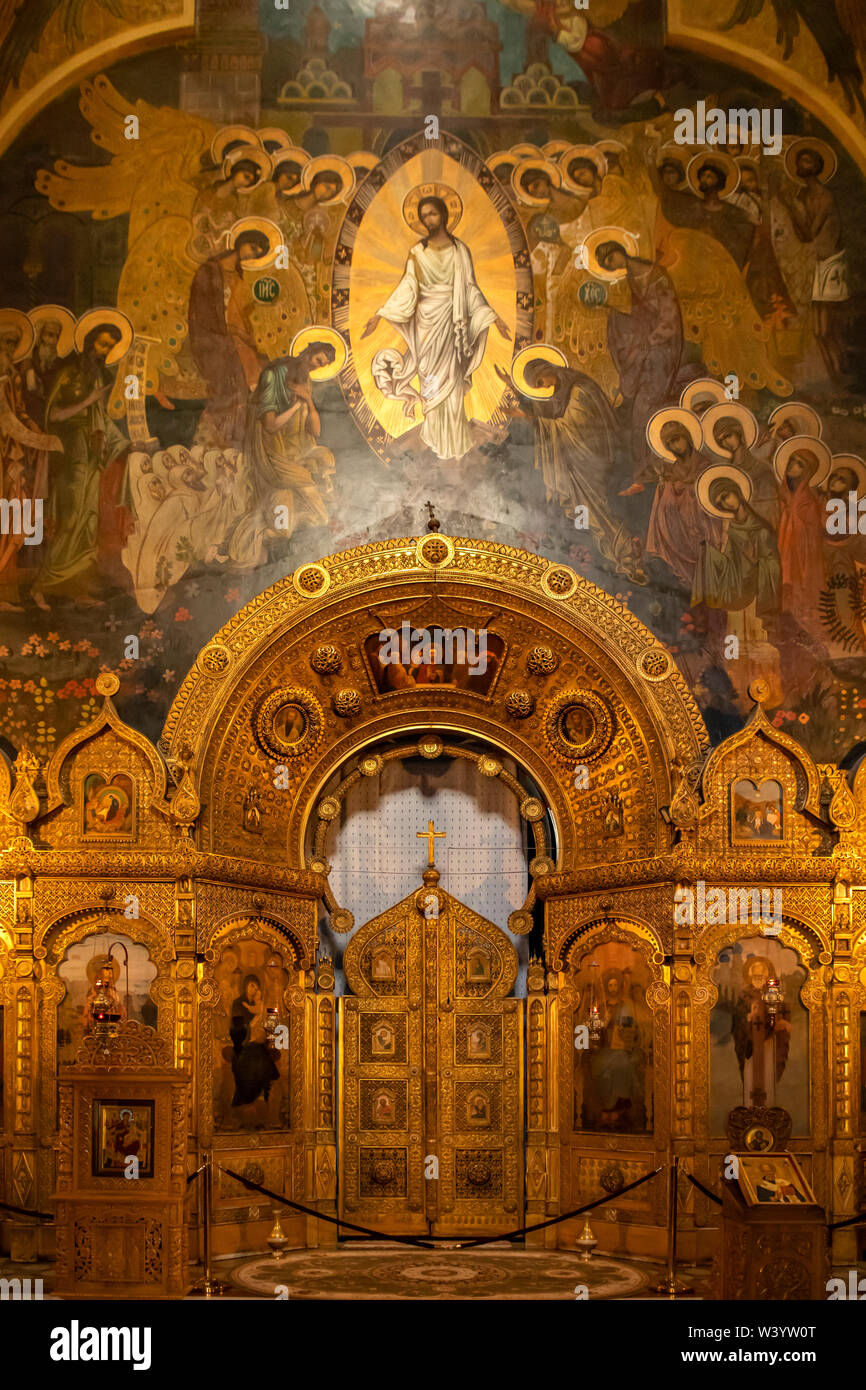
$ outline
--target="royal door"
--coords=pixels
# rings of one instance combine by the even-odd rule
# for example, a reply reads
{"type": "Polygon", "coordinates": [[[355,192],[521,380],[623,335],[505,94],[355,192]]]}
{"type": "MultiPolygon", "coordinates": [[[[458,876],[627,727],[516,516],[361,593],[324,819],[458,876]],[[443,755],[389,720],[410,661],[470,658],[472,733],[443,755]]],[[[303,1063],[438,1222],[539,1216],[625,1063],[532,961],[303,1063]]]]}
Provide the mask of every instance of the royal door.
{"type": "Polygon", "coordinates": [[[502,931],[439,888],[437,870],[426,870],[425,887],[360,928],[346,949],[344,965],[349,994],[340,1000],[340,1116],[339,1183],[340,1214],[348,1221],[393,1233],[505,1233],[522,1226],[523,1108],[522,1001],[510,997],[518,970],[517,952],[502,931]]]}

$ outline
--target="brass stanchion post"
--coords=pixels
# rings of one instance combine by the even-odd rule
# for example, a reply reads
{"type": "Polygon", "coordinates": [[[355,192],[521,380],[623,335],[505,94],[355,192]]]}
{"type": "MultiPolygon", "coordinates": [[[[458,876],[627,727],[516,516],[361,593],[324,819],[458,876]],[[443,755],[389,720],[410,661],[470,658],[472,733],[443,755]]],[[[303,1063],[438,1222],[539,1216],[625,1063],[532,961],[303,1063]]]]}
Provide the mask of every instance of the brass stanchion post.
{"type": "Polygon", "coordinates": [[[202,1255],[203,1277],[191,1290],[192,1295],[208,1298],[222,1296],[228,1292],[228,1288],[223,1282],[212,1277],[212,1221],[213,1199],[213,1164],[212,1151],[206,1155],[204,1169],[204,1220],[201,1227],[202,1233],[202,1255]]]}
{"type": "Polygon", "coordinates": [[[694,1289],[680,1281],[676,1276],[677,1242],[677,1212],[679,1155],[672,1155],[669,1167],[668,1229],[667,1265],[665,1275],[657,1284],[651,1286],[653,1291],[672,1298],[694,1294],[694,1289]]]}

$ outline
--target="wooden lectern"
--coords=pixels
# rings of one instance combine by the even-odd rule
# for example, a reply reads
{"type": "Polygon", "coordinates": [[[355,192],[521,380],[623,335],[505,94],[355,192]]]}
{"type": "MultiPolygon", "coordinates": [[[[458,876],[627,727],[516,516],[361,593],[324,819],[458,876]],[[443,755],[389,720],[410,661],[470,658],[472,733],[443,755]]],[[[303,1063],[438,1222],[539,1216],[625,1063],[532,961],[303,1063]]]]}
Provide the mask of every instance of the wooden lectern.
{"type": "Polygon", "coordinates": [[[67,1297],[168,1299],[182,1297],[187,1290],[187,1231],[184,1217],[189,1073],[173,1065],[168,1045],[150,1028],[132,1021],[121,1024],[113,1039],[86,1038],[74,1064],[60,1069],[59,1146],[56,1196],[57,1294],[67,1297]]]}
{"type": "MultiPolygon", "coordinates": [[[[811,1201],[788,1205],[775,1202],[749,1204],[738,1181],[722,1179],[722,1217],[717,1296],[724,1300],[825,1300],[830,1271],[825,1213],[822,1207],[811,1201]]],[[[786,1156],[773,1153],[772,1159],[786,1156]]]]}

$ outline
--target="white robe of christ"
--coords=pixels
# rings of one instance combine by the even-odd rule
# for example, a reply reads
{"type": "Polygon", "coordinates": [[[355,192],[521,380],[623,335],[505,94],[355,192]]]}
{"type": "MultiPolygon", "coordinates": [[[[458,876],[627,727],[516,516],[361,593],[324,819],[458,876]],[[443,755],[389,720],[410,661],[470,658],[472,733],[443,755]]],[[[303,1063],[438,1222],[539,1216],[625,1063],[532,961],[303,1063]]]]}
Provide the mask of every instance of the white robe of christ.
{"type": "Polygon", "coordinates": [[[402,357],[391,349],[377,354],[372,364],[375,382],[387,397],[407,401],[419,400],[419,394],[410,383],[417,373],[420,384],[420,398],[424,419],[420,437],[440,459],[459,459],[471,449],[473,442],[464,408],[464,396],[471,386],[472,375],[483,359],[488,329],[497,317],[477,285],[469,247],[455,238],[442,249],[417,243],[410,251],[402,280],[377,314],[397,327],[407,344],[407,351],[402,357]]]}

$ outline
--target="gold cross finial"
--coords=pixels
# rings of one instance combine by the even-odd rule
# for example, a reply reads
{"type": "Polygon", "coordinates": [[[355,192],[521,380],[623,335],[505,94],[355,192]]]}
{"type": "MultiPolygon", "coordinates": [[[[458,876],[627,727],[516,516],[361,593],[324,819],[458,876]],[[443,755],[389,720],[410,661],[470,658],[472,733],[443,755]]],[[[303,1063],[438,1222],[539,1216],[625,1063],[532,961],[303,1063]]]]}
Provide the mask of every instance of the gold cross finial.
{"type": "Polygon", "coordinates": [[[436,832],[434,828],[434,823],[432,819],[428,821],[428,831],[416,832],[416,838],[425,838],[428,842],[428,866],[432,867],[435,863],[434,858],[434,844],[435,838],[444,838],[447,832],[436,832]]]}

